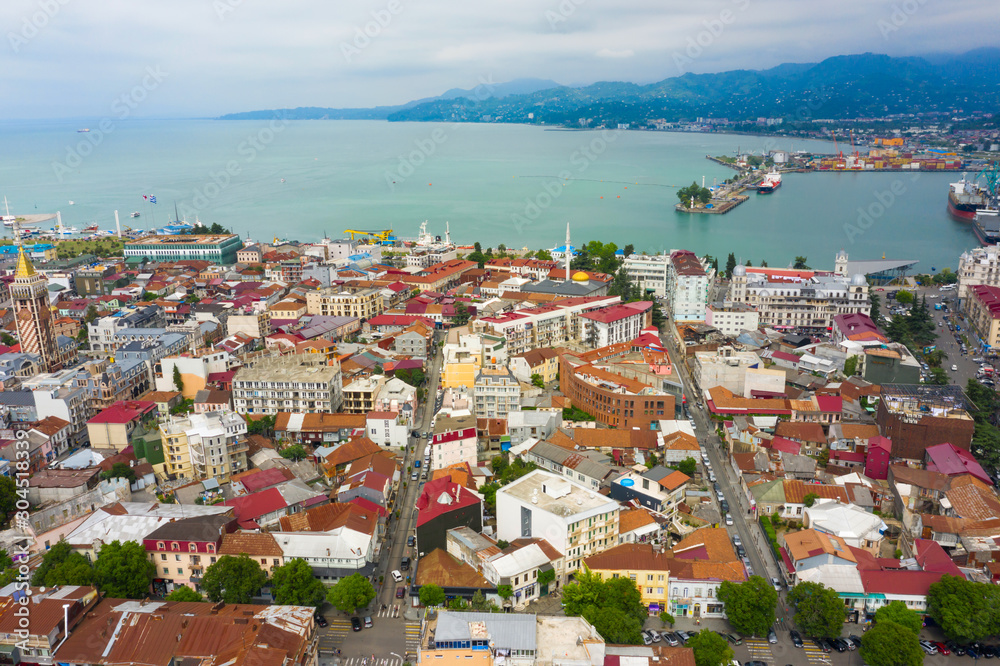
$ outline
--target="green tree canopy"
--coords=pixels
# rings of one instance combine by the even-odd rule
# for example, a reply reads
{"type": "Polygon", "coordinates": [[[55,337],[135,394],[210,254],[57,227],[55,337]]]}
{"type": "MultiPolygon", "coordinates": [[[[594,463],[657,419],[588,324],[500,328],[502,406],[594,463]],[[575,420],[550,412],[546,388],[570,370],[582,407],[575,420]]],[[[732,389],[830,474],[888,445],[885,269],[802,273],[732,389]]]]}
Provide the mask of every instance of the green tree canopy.
{"type": "Polygon", "coordinates": [[[180,586],[175,588],[164,598],[169,601],[186,602],[201,602],[205,601],[204,596],[191,588],[185,585],[180,586]]]}
{"type": "Polygon", "coordinates": [[[906,289],[901,289],[896,292],[895,297],[898,302],[903,305],[911,305],[914,301],[914,294],[906,289]]]}
{"type": "Polygon", "coordinates": [[[94,581],[105,597],[139,599],[149,596],[151,582],[156,572],[156,565],[148,559],[148,555],[140,543],[133,541],[120,542],[116,540],[102,546],[94,565],[94,581]]]}
{"type": "Polygon", "coordinates": [[[582,615],[608,643],[639,645],[643,644],[641,631],[643,626],[640,621],[615,607],[605,607],[587,606],[582,615]]]}
{"type": "Polygon", "coordinates": [[[326,587],[321,581],[314,577],[311,567],[303,559],[293,559],[276,568],[272,575],[271,589],[275,604],[286,605],[320,607],[326,600],[326,587]]]}
{"type": "Polygon", "coordinates": [[[877,623],[862,636],[862,645],[860,649],[860,655],[866,664],[870,666],[922,666],[925,654],[919,644],[918,636],[908,628],[891,621],[877,623]]]}
{"type": "Polygon", "coordinates": [[[703,187],[696,182],[692,182],[691,185],[677,190],[677,195],[680,202],[683,206],[690,206],[693,197],[695,203],[707,204],[711,199],[711,191],[707,188],[703,187]]]}
{"type": "Polygon", "coordinates": [[[797,270],[807,270],[810,268],[807,264],[807,257],[803,256],[796,256],[793,264],[793,268],[797,270]]]}
{"type": "Polygon", "coordinates": [[[134,469],[124,462],[115,462],[110,470],[103,471],[100,475],[102,479],[121,478],[127,479],[130,484],[135,482],[136,476],[134,469]]]}
{"type": "Polygon", "coordinates": [[[94,571],[89,561],[83,555],[76,551],[64,540],[60,540],[47,551],[42,562],[32,576],[32,585],[37,586],[52,587],[58,585],[89,585],[94,583],[94,571]]]}
{"type": "Polygon", "coordinates": [[[19,497],[15,480],[11,477],[3,476],[0,479],[0,516],[5,526],[8,522],[8,518],[14,511],[19,497]]]}
{"type": "Polygon", "coordinates": [[[846,610],[843,602],[836,591],[819,583],[805,582],[795,586],[787,595],[787,601],[795,610],[794,620],[799,629],[809,636],[832,639],[840,636],[846,616],[846,610]]]}
{"type": "Polygon", "coordinates": [[[540,374],[536,373],[532,373],[530,377],[531,382],[533,386],[540,389],[544,389],[544,379],[540,374]]]}
{"type": "Polygon", "coordinates": [[[943,575],[941,580],[931,585],[927,597],[928,610],[930,615],[938,624],[947,637],[960,643],[966,643],[979,640],[1000,631],[1000,587],[986,583],[972,582],[960,576],[943,575]]]}
{"type": "Polygon", "coordinates": [[[370,581],[359,573],[355,573],[340,580],[327,591],[327,600],[336,608],[346,613],[353,613],[358,609],[367,606],[375,597],[375,591],[370,581]]]}
{"type": "Polygon", "coordinates": [[[741,633],[748,635],[765,636],[775,621],[775,611],[777,600],[777,593],[771,584],[760,576],[755,575],[750,577],[746,582],[738,584],[727,581],[723,581],[718,590],[717,598],[725,604],[727,617],[734,628],[741,633]]]}
{"type": "Polygon", "coordinates": [[[301,460],[307,457],[308,453],[302,444],[292,444],[281,449],[280,454],[283,458],[295,461],[301,460]]]}
{"type": "Polygon", "coordinates": [[[703,629],[686,643],[685,647],[693,649],[696,666],[729,666],[734,657],[734,653],[726,639],[716,632],[709,629],[703,629]]]}
{"type": "Polygon", "coordinates": [[[734,253],[730,252],[728,256],[726,266],[726,274],[727,278],[730,278],[737,264],[737,261],[734,253]]]}
{"type": "Polygon", "coordinates": [[[635,619],[641,627],[648,613],[642,603],[641,594],[634,581],[625,577],[614,578],[604,581],[600,575],[586,568],[576,574],[575,581],[564,586],[562,591],[566,615],[585,615],[589,607],[604,609],[611,608],[619,611],[626,616],[635,619]]]}
{"type": "Polygon", "coordinates": [[[454,315],[451,320],[452,324],[455,326],[463,326],[467,324],[471,316],[470,310],[464,301],[456,301],[454,308],[454,315]]]}
{"type": "Polygon", "coordinates": [[[904,602],[897,600],[883,606],[876,611],[875,616],[875,623],[879,623],[889,621],[893,622],[909,629],[918,635],[922,628],[922,621],[920,616],[914,611],[908,608],[904,602]]]}
{"type": "Polygon", "coordinates": [[[688,457],[683,460],[674,466],[676,470],[690,477],[693,477],[696,471],[696,466],[697,464],[694,458],[688,457]]]}
{"type": "Polygon", "coordinates": [[[419,599],[422,606],[429,607],[435,607],[444,604],[445,600],[445,594],[442,588],[433,584],[422,585],[419,591],[419,599]]]}
{"type": "Polygon", "coordinates": [[[206,569],[201,585],[209,600],[216,602],[223,601],[227,603],[250,603],[254,597],[267,582],[267,576],[256,561],[243,554],[238,556],[224,555],[206,569]]]}
{"type": "Polygon", "coordinates": [[[174,365],[173,369],[172,378],[173,383],[177,391],[182,392],[184,386],[182,377],[178,366],[174,365]]]}

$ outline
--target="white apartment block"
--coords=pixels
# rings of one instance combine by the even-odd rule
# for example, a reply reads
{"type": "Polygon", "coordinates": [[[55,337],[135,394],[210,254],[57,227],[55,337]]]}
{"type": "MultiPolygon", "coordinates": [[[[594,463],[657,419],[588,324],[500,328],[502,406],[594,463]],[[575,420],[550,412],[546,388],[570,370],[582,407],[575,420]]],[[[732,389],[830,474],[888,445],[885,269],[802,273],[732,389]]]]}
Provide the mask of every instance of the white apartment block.
{"type": "Polygon", "coordinates": [[[599,348],[614,344],[631,341],[638,337],[646,323],[647,313],[652,307],[652,302],[635,302],[583,313],[579,316],[582,323],[581,340],[593,348],[599,348]]]}
{"type": "Polygon", "coordinates": [[[344,316],[353,317],[363,320],[369,319],[381,313],[383,308],[383,300],[380,290],[372,288],[361,289],[354,291],[341,291],[335,287],[306,293],[306,309],[309,314],[329,316],[344,316]]]}
{"type": "Polygon", "coordinates": [[[666,254],[651,255],[639,254],[632,254],[625,258],[623,267],[631,280],[642,289],[661,299],[667,295],[667,285],[670,257],[666,254]]]}
{"type": "Polygon", "coordinates": [[[265,358],[258,361],[251,367],[241,368],[233,378],[233,401],[236,411],[242,414],[276,414],[280,412],[319,413],[334,413],[340,410],[343,400],[342,376],[339,363],[325,359],[321,354],[304,354],[265,358]]]}
{"type": "Polygon", "coordinates": [[[685,250],[672,250],[670,254],[670,263],[667,276],[666,295],[668,306],[674,321],[704,321],[709,292],[714,284],[715,271],[692,252],[685,250]]]}
{"type": "Polygon", "coordinates": [[[182,419],[172,419],[160,426],[164,440],[186,445],[191,476],[196,479],[214,478],[227,479],[234,474],[248,470],[247,459],[248,446],[245,440],[247,425],[245,419],[229,409],[225,410],[191,414],[182,419]]]}
{"type": "Polygon", "coordinates": [[[739,336],[742,331],[754,331],[758,330],[760,318],[756,308],[750,305],[742,303],[713,303],[706,307],[705,323],[715,328],[724,335],[731,337],[739,336]]]}
{"type": "Polygon", "coordinates": [[[744,391],[747,371],[750,367],[763,365],[759,356],[752,352],[737,351],[730,347],[721,347],[713,352],[696,352],[694,365],[692,371],[692,378],[699,389],[703,391],[720,386],[725,388],[737,395],[743,395],[744,391]]]}
{"type": "Polygon", "coordinates": [[[1000,286],[1000,246],[979,247],[965,252],[960,256],[957,273],[959,279],[957,295],[962,304],[971,294],[971,287],[978,285],[1000,286]]]}
{"type": "Polygon", "coordinates": [[[506,367],[484,367],[478,372],[473,389],[473,396],[476,416],[480,418],[506,418],[509,412],[520,409],[521,388],[519,382],[506,367]]]}
{"type": "Polygon", "coordinates": [[[509,542],[521,538],[542,538],[558,551],[564,554],[565,570],[570,572],[581,568],[585,557],[602,551],[618,543],[619,503],[572,481],[542,470],[536,470],[501,488],[496,492],[497,538],[509,542]]]}
{"type": "Polygon", "coordinates": [[[579,313],[613,305],[620,303],[620,296],[567,298],[537,307],[519,308],[512,312],[492,317],[484,317],[478,320],[489,331],[505,338],[507,343],[507,355],[514,356],[535,348],[555,346],[580,339],[582,326],[579,313]]]}
{"type": "Polygon", "coordinates": [[[415,248],[410,254],[406,256],[406,266],[424,269],[433,265],[457,259],[457,248],[452,245],[435,246],[415,248]]]}
{"type": "Polygon", "coordinates": [[[823,330],[832,327],[835,315],[862,313],[868,315],[870,310],[868,297],[869,289],[866,277],[860,273],[851,277],[825,273],[764,268],[756,269],[737,265],[734,269],[727,300],[752,306],[758,310],[760,324],[778,329],[801,328],[823,330]]]}

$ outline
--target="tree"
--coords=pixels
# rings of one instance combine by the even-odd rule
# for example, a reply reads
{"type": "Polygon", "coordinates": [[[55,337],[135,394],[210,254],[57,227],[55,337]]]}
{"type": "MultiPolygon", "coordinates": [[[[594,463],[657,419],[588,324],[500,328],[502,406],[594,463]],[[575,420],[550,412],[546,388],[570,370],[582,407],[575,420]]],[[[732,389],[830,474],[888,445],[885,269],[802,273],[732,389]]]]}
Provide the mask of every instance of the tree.
{"type": "Polygon", "coordinates": [[[677,193],[680,203],[684,206],[690,206],[692,198],[696,203],[707,204],[711,199],[711,191],[707,188],[698,185],[697,182],[693,182],[690,186],[678,189],[677,193]]]}
{"type": "Polygon", "coordinates": [[[635,252],[633,244],[626,244],[623,249],[624,256],[627,257],[631,256],[635,252]]]}
{"type": "Polygon", "coordinates": [[[627,272],[624,268],[620,268],[615,272],[611,283],[608,288],[608,296],[619,296],[623,302],[630,302],[636,300],[640,297],[639,288],[636,286],[627,272]]]}
{"type": "Polygon", "coordinates": [[[468,323],[471,315],[467,306],[463,301],[456,301],[454,308],[455,313],[451,321],[454,326],[463,326],[468,323]]]}
{"type": "Polygon", "coordinates": [[[307,606],[320,607],[326,599],[326,587],[321,581],[314,577],[311,567],[302,559],[293,559],[283,565],[276,568],[272,575],[271,585],[274,602],[280,605],[307,606]]]}
{"type": "Polygon", "coordinates": [[[588,606],[582,615],[608,643],[639,645],[643,644],[642,635],[642,625],[640,621],[613,607],[606,607],[588,606]]]}
{"type": "Polygon", "coordinates": [[[94,305],[90,305],[85,312],[83,319],[83,324],[88,324],[98,317],[98,313],[97,309],[94,305]]]}
{"type": "Polygon", "coordinates": [[[280,453],[283,458],[295,461],[301,460],[307,457],[308,453],[302,444],[295,444],[284,447],[280,452],[280,453]]]}
{"type": "Polygon", "coordinates": [[[429,607],[441,606],[445,601],[445,594],[442,588],[433,584],[422,585],[419,591],[419,599],[422,606],[429,607]]]}
{"type": "Polygon", "coordinates": [[[908,608],[904,602],[897,600],[883,606],[876,611],[875,616],[875,623],[889,622],[893,622],[909,629],[915,634],[919,634],[923,625],[921,617],[914,611],[908,608]]]}
{"type": "Polygon", "coordinates": [[[737,263],[734,253],[730,252],[728,256],[726,264],[726,277],[731,279],[733,271],[736,267],[737,263]]]}
{"type": "Polygon", "coordinates": [[[658,329],[662,328],[663,324],[666,323],[666,317],[663,312],[662,307],[657,299],[653,298],[652,303],[651,323],[658,329]]]}
{"type": "Polygon", "coordinates": [[[807,270],[810,268],[807,264],[807,257],[803,256],[796,256],[793,264],[793,268],[797,270],[807,270]]]}
{"type": "Polygon", "coordinates": [[[469,609],[469,605],[464,598],[460,597],[456,597],[449,601],[447,605],[450,610],[461,611],[465,611],[469,609]]]}
{"type": "Polygon", "coordinates": [[[775,621],[775,611],[777,600],[777,593],[770,582],[758,575],[750,577],[746,582],[739,584],[724,580],[718,590],[717,598],[724,603],[729,621],[736,630],[747,635],[765,636],[775,621]]]}
{"type": "Polygon", "coordinates": [[[181,585],[170,592],[165,598],[167,601],[188,602],[201,602],[205,601],[204,596],[186,585],[181,585]]]}
{"type": "MultiPolygon", "coordinates": [[[[6,332],[2,332],[0,335],[0,342],[6,346],[11,347],[17,344],[17,340],[12,336],[6,332]]],[[[85,329],[80,329],[85,333],[86,333],[85,329]]]]}
{"type": "Polygon", "coordinates": [[[512,586],[508,585],[497,585],[497,595],[506,600],[510,599],[513,595],[512,586]]]}
{"type": "Polygon", "coordinates": [[[949,379],[947,373],[941,368],[930,368],[928,383],[941,386],[949,384],[949,379]]]}
{"type": "Polygon", "coordinates": [[[812,507],[815,503],[819,496],[814,493],[808,493],[803,497],[803,502],[805,507],[812,507]]]}
{"type": "Polygon", "coordinates": [[[182,392],[184,386],[180,371],[178,366],[174,364],[173,371],[173,383],[177,391],[182,392]]]}
{"type": "Polygon", "coordinates": [[[692,457],[688,457],[676,465],[675,464],[675,469],[689,477],[693,477],[696,471],[696,462],[692,457]]]}
{"type": "Polygon", "coordinates": [[[94,573],[90,562],[80,553],[72,549],[65,540],[60,540],[46,552],[42,562],[33,574],[31,583],[35,586],[53,587],[57,585],[91,585],[94,581],[94,573]]]}
{"type": "Polygon", "coordinates": [[[253,598],[267,582],[267,576],[256,561],[243,554],[237,556],[223,555],[214,563],[208,566],[202,581],[202,587],[210,601],[230,603],[250,603],[253,598]]]}
{"type": "Polygon", "coordinates": [[[947,637],[960,643],[966,643],[979,640],[997,632],[1000,621],[1000,587],[986,583],[972,582],[960,576],[944,575],[939,581],[930,585],[927,597],[928,610],[931,618],[935,620],[947,637]]]}
{"type": "Polygon", "coordinates": [[[726,639],[716,632],[709,629],[703,629],[687,642],[684,646],[693,649],[696,666],[728,666],[734,658],[734,653],[726,639]]]}
{"type": "MultiPolygon", "coordinates": [[[[547,570],[539,572],[537,578],[537,583],[540,588],[546,586],[555,580],[555,573],[554,569],[549,569],[547,570]]],[[[499,540],[497,544],[499,548],[499,540]]]]}
{"type": "Polygon", "coordinates": [[[112,469],[101,472],[100,477],[103,479],[120,478],[124,478],[128,480],[130,484],[134,483],[136,479],[135,471],[127,464],[123,462],[117,462],[113,464],[112,469]]]}
{"type": "Polygon", "coordinates": [[[134,541],[116,541],[102,545],[94,565],[94,581],[105,597],[139,599],[149,596],[151,582],[156,572],[156,565],[150,561],[142,545],[134,541]]]}
{"type": "Polygon", "coordinates": [[[12,514],[16,508],[16,503],[20,498],[18,494],[16,482],[13,478],[5,476],[0,477],[0,517],[1,515],[6,526],[8,516],[12,514]]]}
{"type": "Polygon", "coordinates": [[[353,613],[358,609],[367,606],[375,597],[375,590],[370,580],[357,572],[347,577],[343,578],[327,590],[326,597],[328,602],[339,610],[349,614],[353,613]]]}
{"type": "Polygon", "coordinates": [[[276,421],[275,415],[265,415],[259,417],[247,418],[247,434],[250,435],[261,434],[259,435],[269,436],[273,435],[274,426],[276,421]]]}
{"type": "Polygon", "coordinates": [[[544,381],[541,375],[536,373],[532,373],[530,378],[532,385],[540,389],[544,389],[544,381]]]}
{"type": "Polygon", "coordinates": [[[880,307],[881,298],[875,292],[870,290],[869,294],[870,312],[870,317],[878,328],[885,329],[885,321],[881,314],[880,307]]]}
{"type": "Polygon", "coordinates": [[[858,360],[858,356],[852,356],[846,359],[843,373],[845,377],[851,377],[857,373],[858,360]]]}
{"type": "Polygon", "coordinates": [[[469,604],[472,610],[481,612],[488,611],[489,605],[481,590],[477,589],[474,593],[469,604]]]}
{"type": "Polygon", "coordinates": [[[846,616],[846,610],[843,602],[836,591],[819,583],[805,582],[795,586],[787,595],[787,601],[795,610],[794,620],[799,629],[809,636],[831,639],[840,636],[846,616]]]}
{"type": "Polygon", "coordinates": [[[877,623],[862,636],[862,645],[860,649],[860,655],[864,662],[870,666],[923,666],[924,653],[919,644],[918,636],[909,629],[893,622],[887,621],[877,623]]]}
{"type": "Polygon", "coordinates": [[[911,305],[914,301],[914,297],[913,293],[907,290],[900,289],[896,292],[895,297],[898,302],[902,305],[911,305]]]}

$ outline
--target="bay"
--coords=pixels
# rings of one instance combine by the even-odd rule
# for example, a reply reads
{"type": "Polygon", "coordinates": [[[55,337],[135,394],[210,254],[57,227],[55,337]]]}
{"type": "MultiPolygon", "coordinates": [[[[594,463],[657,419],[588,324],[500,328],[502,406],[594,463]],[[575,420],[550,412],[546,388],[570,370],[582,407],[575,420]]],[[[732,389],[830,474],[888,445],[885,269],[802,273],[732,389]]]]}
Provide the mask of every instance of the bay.
{"type": "Polygon", "coordinates": [[[740,260],[786,266],[797,255],[807,256],[812,266],[832,268],[834,253],[845,248],[852,259],[890,258],[919,261],[918,270],[956,266],[960,253],[979,244],[968,224],[952,221],[946,213],[947,184],[959,178],[955,173],[838,173],[788,174],[774,195],[756,196],[726,215],[688,215],[675,212],[676,188],[705,178],[707,185],[734,175],[731,170],[706,160],[704,156],[770,149],[833,151],[832,143],[734,135],[605,130],[577,131],[499,124],[390,123],[375,121],[322,121],[106,120],[86,119],[67,121],[18,121],[1,126],[0,195],[9,197],[12,214],[61,212],[64,225],[81,228],[95,221],[104,229],[114,229],[113,210],[119,210],[124,224],[148,229],[172,221],[175,205],[189,221],[215,222],[258,240],[342,237],[345,229],[393,229],[398,237],[415,237],[420,223],[427,219],[429,232],[442,235],[448,220],[454,242],[531,249],[560,245],[570,222],[574,244],[601,239],[652,253],[680,248],[724,258],[733,251],[740,260]],[[144,194],[158,197],[155,207],[142,200],[144,194]],[[127,219],[132,210],[141,212],[140,219],[127,219]]]}

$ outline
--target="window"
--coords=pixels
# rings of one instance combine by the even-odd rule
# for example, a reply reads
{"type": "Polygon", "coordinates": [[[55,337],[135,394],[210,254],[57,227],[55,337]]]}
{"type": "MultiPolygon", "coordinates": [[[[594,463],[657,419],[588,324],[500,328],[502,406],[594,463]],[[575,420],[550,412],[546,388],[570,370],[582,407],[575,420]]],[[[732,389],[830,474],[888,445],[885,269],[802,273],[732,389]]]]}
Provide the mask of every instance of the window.
{"type": "Polygon", "coordinates": [[[195,552],[197,551],[197,547],[195,543],[191,543],[190,545],[189,543],[189,551],[191,552],[195,552]]]}
{"type": "Polygon", "coordinates": [[[165,553],[161,553],[161,561],[166,561],[166,555],[165,553]]]}
{"type": "Polygon", "coordinates": [[[646,589],[646,593],[648,594],[652,594],[653,588],[651,587],[647,587],[646,589]]]}
{"type": "Polygon", "coordinates": [[[649,581],[649,582],[653,581],[653,574],[647,574],[647,581],[649,581]]]}
{"type": "Polygon", "coordinates": [[[179,554],[175,554],[175,561],[180,561],[180,556],[179,554]]]}
{"type": "Polygon", "coordinates": [[[663,587],[659,587],[658,589],[657,587],[657,594],[662,596],[664,592],[664,588],[663,587]]]}
{"type": "Polygon", "coordinates": [[[157,545],[157,549],[159,550],[163,550],[165,549],[164,542],[158,542],[157,545]]]}

